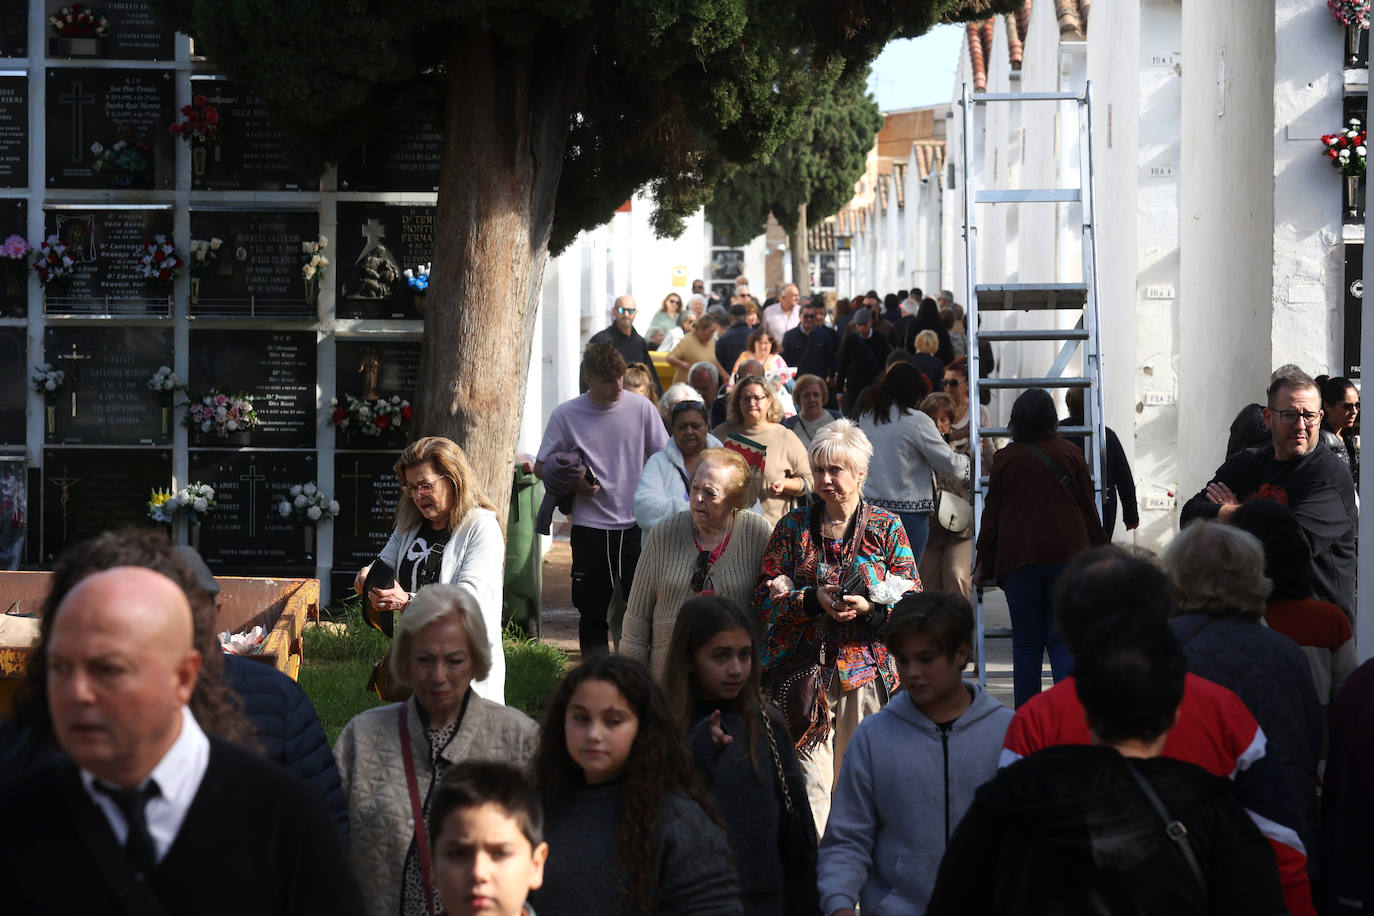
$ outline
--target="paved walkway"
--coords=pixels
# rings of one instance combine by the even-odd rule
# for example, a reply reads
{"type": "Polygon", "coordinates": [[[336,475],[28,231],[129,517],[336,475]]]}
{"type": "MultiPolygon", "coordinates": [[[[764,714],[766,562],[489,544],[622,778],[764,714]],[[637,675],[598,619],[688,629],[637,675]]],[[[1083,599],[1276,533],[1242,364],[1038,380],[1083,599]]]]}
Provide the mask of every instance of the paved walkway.
{"type": "MultiPolygon", "coordinates": [[[[566,537],[555,537],[552,548],[545,557],[543,567],[542,637],[544,641],[558,646],[568,652],[574,664],[580,661],[577,633],[578,615],[570,600],[570,548],[566,537]]],[[[987,639],[988,681],[991,693],[1008,707],[1012,706],[1011,657],[1010,638],[987,639]]],[[[1001,590],[992,590],[986,593],[985,606],[986,626],[991,629],[1010,627],[1006,603],[1001,590]]],[[[1049,671],[1046,665],[1044,684],[1050,686],[1049,671]]]]}

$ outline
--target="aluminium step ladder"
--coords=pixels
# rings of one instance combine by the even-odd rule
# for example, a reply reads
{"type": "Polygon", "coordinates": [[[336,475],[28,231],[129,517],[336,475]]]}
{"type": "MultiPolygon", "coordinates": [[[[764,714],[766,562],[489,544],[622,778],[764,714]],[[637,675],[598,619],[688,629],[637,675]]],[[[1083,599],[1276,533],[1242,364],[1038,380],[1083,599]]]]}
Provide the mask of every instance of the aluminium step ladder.
{"type": "MultiPolygon", "coordinates": [[[[980,427],[979,418],[982,389],[1020,390],[1035,387],[1050,389],[1084,389],[1084,420],[1082,426],[1059,426],[1060,435],[1085,438],[1084,451],[1092,477],[1099,517],[1102,510],[1102,473],[1104,441],[1096,271],[1096,251],[1092,153],[1093,133],[1091,81],[1081,93],[1065,92],[971,93],[967,83],[962,87],[964,244],[965,252],[964,290],[970,369],[969,426],[975,547],[981,531],[989,471],[981,466],[981,437],[1007,437],[1011,431],[1005,426],[980,427]],[[974,163],[974,109],[1007,102],[1072,102],[1077,113],[1079,184],[1076,188],[1022,189],[976,189],[974,163]],[[1078,204],[1081,208],[1082,281],[1076,282],[980,283],[977,272],[978,205],[1036,203],[1078,204]],[[1059,353],[1042,377],[980,378],[980,341],[1014,344],[1031,341],[1061,342],[1059,353]],[[981,310],[1038,312],[1052,320],[1057,311],[1074,310],[1082,312],[1073,328],[1044,327],[996,330],[979,329],[979,314],[981,310]],[[1066,369],[1079,347],[1083,347],[1081,376],[1065,376],[1066,369]]],[[[987,683],[986,638],[1010,638],[1009,628],[989,629],[985,626],[983,588],[977,587],[974,595],[976,656],[979,683],[987,683]]]]}

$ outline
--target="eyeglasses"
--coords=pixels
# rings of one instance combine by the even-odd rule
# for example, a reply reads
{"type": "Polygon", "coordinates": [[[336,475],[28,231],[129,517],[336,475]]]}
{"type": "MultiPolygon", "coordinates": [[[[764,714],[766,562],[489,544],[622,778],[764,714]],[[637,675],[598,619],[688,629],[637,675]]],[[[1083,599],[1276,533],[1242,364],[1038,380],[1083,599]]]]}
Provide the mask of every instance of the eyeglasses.
{"type": "Polygon", "coordinates": [[[1300,418],[1304,426],[1309,428],[1317,426],[1323,415],[1323,411],[1309,412],[1304,412],[1293,410],[1279,410],[1273,412],[1282,424],[1288,426],[1294,426],[1300,418]]]}
{"type": "Polygon", "coordinates": [[[699,594],[712,585],[710,574],[710,550],[701,550],[698,555],[693,575],[691,581],[691,588],[699,594]]]}
{"type": "Polygon", "coordinates": [[[684,399],[673,404],[670,410],[670,416],[675,417],[680,413],[687,410],[691,410],[704,413],[706,409],[704,402],[690,399],[684,399]]]}
{"type": "Polygon", "coordinates": [[[766,394],[743,394],[739,400],[752,403],[758,403],[770,400],[766,394]]]}
{"type": "Polygon", "coordinates": [[[942,380],[941,385],[945,388],[956,388],[964,381],[956,378],[954,379],[947,378],[942,380]]]}
{"type": "Polygon", "coordinates": [[[637,308],[616,307],[614,310],[617,315],[633,315],[637,313],[637,308]]]}
{"type": "Polygon", "coordinates": [[[429,495],[439,485],[440,481],[450,479],[446,477],[441,477],[427,481],[421,481],[413,485],[402,485],[401,490],[407,495],[413,497],[417,495],[429,495]]]}

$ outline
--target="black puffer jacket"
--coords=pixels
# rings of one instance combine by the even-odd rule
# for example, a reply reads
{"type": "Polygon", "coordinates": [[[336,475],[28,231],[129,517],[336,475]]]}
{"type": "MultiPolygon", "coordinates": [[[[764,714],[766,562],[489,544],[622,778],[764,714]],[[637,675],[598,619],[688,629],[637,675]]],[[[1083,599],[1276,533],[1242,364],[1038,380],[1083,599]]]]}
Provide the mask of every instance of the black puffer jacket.
{"type": "Polygon", "coordinates": [[[348,810],[331,748],[311,702],[294,680],[269,665],[240,656],[226,655],[224,659],[224,681],[242,698],[244,714],[254,726],[265,756],[317,790],[333,815],[345,849],[348,841],[348,810]]]}
{"type": "Polygon", "coordinates": [[[953,835],[941,865],[926,916],[1146,916],[1200,914],[1263,916],[1287,912],[1272,851],[1234,796],[1228,783],[1193,765],[1165,758],[1128,761],[1110,747],[1062,746],[1041,750],[1006,768],[978,790],[973,803],[953,835]],[[1127,766],[1133,764],[1161,799],[1170,817],[1183,823],[1207,885],[1204,891],[1127,766]]]}

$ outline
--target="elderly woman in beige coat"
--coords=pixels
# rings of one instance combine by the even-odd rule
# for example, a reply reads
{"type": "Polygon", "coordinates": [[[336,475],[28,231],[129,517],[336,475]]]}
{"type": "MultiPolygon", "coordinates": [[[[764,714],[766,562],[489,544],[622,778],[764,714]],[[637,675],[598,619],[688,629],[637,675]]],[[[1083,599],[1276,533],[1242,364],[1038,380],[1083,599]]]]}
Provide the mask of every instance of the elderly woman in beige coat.
{"type": "Polygon", "coordinates": [[[347,723],[336,744],[335,755],[350,816],[350,863],[363,891],[367,912],[376,916],[424,916],[430,911],[425,896],[431,897],[433,913],[443,910],[423,852],[429,848],[424,826],[434,788],[449,766],[466,759],[490,759],[526,766],[532,761],[538,743],[537,725],[520,712],[482,698],[471,689],[472,682],[486,677],[491,668],[491,650],[478,600],[462,585],[436,584],[423,587],[399,618],[390,661],[394,678],[414,691],[411,700],[365,711],[347,723]]]}

